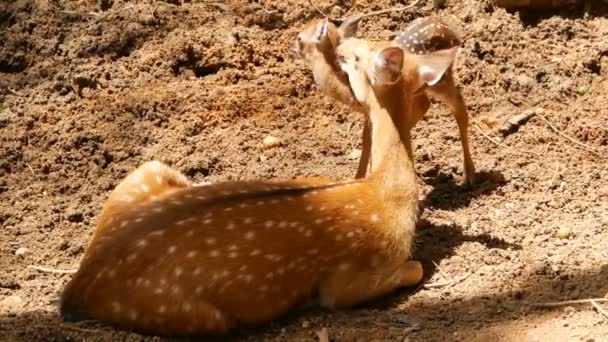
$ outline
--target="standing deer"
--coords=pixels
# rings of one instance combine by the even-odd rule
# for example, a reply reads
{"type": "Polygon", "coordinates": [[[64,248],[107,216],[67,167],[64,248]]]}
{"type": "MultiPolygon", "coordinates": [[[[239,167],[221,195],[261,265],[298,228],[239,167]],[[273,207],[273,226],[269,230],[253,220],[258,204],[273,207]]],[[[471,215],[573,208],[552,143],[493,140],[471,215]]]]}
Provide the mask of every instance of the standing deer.
{"type": "Polygon", "coordinates": [[[413,94],[425,85],[434,83],[447,71],[455,55],[450,51],[417,56],[405,54],[401,48],[369,44],[364,41],[348,40],[337,48],[356,98],[369,114],[374,130],[374,141],[381,161],[369,177],[352,181],[333,183],[320,180],[227,182],[195,187],[190,185],[184,176],[159,162],[146,163],[133,172],[113,191],[100,214],[96,233],[86,251],[79,268],[62,293],[60,311],[66,321],[91,319],[148,334],[181,336],[225,333],[236,326],[258,324],[279,317],[310,296],[317,294],[321,306],[332,309],[345,308],[386,294],[400,287],[413,286],[421,281],[423,274],[421,263],[411,260],[418,204],[416,177],[411,152],[410,138],[405,119],[414,109],[413,94]]]}
{"type": "MultiPolygon", "coordinates": [[[[365,109],[360,106],[353,96],[344,75],[338,69],[336,59],[336,48],[340,42],[353,36],[356,32],[359,21],[363,16],[355,16],[345,19],[340,26],[336,26],[326,19],[314,20],[305,26],[292,42],[290,48],[294,54],[305,61],[311,68],[315,81],[323,93],[351,107],[354,111],[365,113],[365,109]]],[[[475,168],[470,149],[468,138],[468,115],[463,98],[454,81],[452,66],[451,65],[440,81],[433,85],[420,90],[414,97],[415,107],[407,119],[406,129],[412,129],[428,110],[430,106],[429,96],[436,98],[450,107],[458,125],[463,151],[464,176],[466,184],[473,185],[475,176],[475,168]]],[[[441,21],[435,18],[418,18],[409,25],[393,41],[410,53],[423,54],[460,46],[461,42],[457,34],[441,21]]],[[[378,163],[372,159],[371,146],[371,127],[367,118],[363,132],[362,154],[356,174],[356,178],[364,177],[369,171],[373,171],[378,163]]]]}

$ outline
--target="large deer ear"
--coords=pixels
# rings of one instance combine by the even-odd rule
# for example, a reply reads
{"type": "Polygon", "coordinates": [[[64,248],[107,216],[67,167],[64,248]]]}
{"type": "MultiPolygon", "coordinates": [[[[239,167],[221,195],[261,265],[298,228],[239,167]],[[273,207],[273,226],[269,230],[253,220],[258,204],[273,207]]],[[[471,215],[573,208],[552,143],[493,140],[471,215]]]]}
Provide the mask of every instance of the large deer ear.
{"type": "Polygon", "coordinates": [[[374,84],[393,84],[400,80],[403,65],[404,55],[403,50],[398,47],[388,47],[381,50],[375,57],[373,68],[373,78],[374,84]]]}
{"type": "Polygon", "coordinates": [[[328,30],[328,19],[324,18],[317,23],[315,31],[313,36],[313,40],[317,43],[321,42],[326,36],[327,38],[328,30]]]}
{"type": "Polygon", "coordinates": [[[427,86],[432,86],[438,83],[445,74],[448,69],[453,63],[458,51],[458,47],[454,47],[449,49],[436,51],[428,54],[420,55],[413,55],[415,60],[419,79],[421,83],[420,86],[429,85],[427,86]]]}
{"type": "Polygon", "coordinates": [[[358,29],[358,25],[360,21],[361,17],[362,16],[357,15],[353,16],[352,16],[345,19],[338,28],[338,32],[340,36],[341,39],[345,39],[353,37],[356,33],[358,29]]]}

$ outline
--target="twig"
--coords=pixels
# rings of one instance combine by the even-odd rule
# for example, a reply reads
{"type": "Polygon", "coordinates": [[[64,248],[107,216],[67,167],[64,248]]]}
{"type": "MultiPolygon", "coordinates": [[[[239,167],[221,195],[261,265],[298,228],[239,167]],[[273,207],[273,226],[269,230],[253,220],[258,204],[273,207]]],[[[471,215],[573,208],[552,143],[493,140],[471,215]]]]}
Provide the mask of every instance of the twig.
{"type": "Polygon", "coordinates": [[[590,302],[596,309],[597,310],[608,319],[608,312],[605,311],[595,300],[591,300],[590,302]]]}
{"type": "Polygon", "coordinates": [[[593,298],[591,299],[570,300],[564,301],[555,302],[539,303],[533,303],[532,305],[536,307],[543,308],[551,308],[555,307],[566,306],[576,304],[587,304],[593,302],[608,302],[608,298],[593,298]]]}
{"type": "Polygon", "coordinates": [[[329,18],[329,16],[324,12],[317,6],[316,6],[312,0],[309,0],[309,5],[314,8],[317,12],[326,18],[329,18]]]}
{"type": "Polygon", "coordinates": [[[76,273],[77,270],[73,270],[67,269],[68,270],[62,269],[55,269],[39,266],[30,265],[26,268],[30,269],[45,273],[64,274],[71,274],[76,273]]]}
{"type": "Polygon", "coordinates": [[[443,277],[446,280],[450,281],[452,280],[441,268],[437,263],[433,261],[433,265],[437,268],[439,272],[443,277]]]}
{"type": "Polygon", "coordinates": [[[562,132],[554,126],[551,122],[546,119],[543,115],[537,114],[552,130],[561,136],[574,144],[579,146],[596,156],[599,156],[599,154],[595,149],[576,140],[570,137],[562,132]]]}
{"type": "Polygon", "coordinates": [[[81,328],[69,323],[62,323],[64,324],[56,325],[35,325],[35,327],[40,328],[47,328],[51,329],[62,328],[81,332],[88,333],[92,333],[97,334],[101,333],[105,333],[107,332],[101,330],[95,329],[89,329],[81,328]]]}
{"type": "Polygon", "coordinates": [[[508,146],[494,140],[488,135],[484,132],[483,131],[477,122],[474,122],[474,126],[477,130],[480,133],[488,140],[498,146],[504,147],[507,148],[508,146]]]}
{"type": "MultiPolygon", "coordinates": [[[[418,5],[418,3],[422,0],[415,0],[414,2],[409,5],[405,6],[389,8],[389,9],[380,10],[367,13],[358,15],[353,15],[359,19],[360,19],[371,16],[383,14],[393,12],[404,11],[414,7],[418,5]]],[[[353,17],[354,16],[348,16],[346,17],[336,18],[332,19],[333,21],[342,22],[353,17]]]]}
{"type": "Polygon", "coordinates": [[[319,342],[329,342],[329,338],[328,329],[325,327],[322,328],[322,329],[316,332],[317,335],[319,339],[319,342]]]}
{"type": "Polygon", "coordinates": [[[469,273],[465,275],[453,280],[449,281],[432,283],[430,284],[425,284],[424,287],[426,289],[431,289],[436,288],[447,287],[461,282],[468,278],[472,273],[469,273]]]}

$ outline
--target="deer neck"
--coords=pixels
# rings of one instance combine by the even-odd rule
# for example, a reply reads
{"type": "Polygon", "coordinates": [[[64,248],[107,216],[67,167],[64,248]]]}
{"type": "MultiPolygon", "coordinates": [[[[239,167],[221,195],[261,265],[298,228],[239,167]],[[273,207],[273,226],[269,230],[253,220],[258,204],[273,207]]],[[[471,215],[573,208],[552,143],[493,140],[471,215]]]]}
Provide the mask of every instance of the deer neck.
{"type": "MultiPolygon", "coordinates": [[[[388,200],[403,204],[417,201],[417,191],[416,178],[411,143],[411,135],[407,127],[407,115],[412,109],[412,101],[402,101],[403,96],[407,96],[404,92],[403,84],[399,84],[390,87],[377,96],[373,96],[373,100],[368,103],[372,125],[372,154],[374,158],[375,170],[372,170],[372,178],[379,183],[378,189],[384,189],[384,196],[388,200]]],[[[417,208],[417,203],[414,204],[413,211],[417,208]]]]}

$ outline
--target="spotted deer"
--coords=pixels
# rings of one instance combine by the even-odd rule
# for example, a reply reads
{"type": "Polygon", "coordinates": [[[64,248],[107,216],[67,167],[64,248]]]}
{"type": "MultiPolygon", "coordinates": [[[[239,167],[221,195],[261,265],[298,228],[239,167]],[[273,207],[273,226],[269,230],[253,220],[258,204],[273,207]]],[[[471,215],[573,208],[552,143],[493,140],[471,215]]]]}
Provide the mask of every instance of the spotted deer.
{"type": "MultiPolygon", "coordinates": [[[[294,54],[305,61],[311,69],[315,80],[322,92],[357,111],[366,114],[365,109],[359,105],[352,94],[343,74],[339,70],[336,64],[336,47],[340,42],[355,35],[361,16],[354,16],[346,19],[339,27],[325,19],[314,20],[306,25],[291,44],[290,48],[294,54]]],[[[409,115],[406,129],[412,129],[430,108],[429,96],[433,97],[449,106],[457,123],[463,149],[463,158],[465,183],[470,185],[474,183],[475,168],[468,139],[468,115],[462,95],[455,84],[452,66],[451,65],[440,81],[419,91],[413,98],[414,108],[409,115]]],[[[460,46],[461,41],[457,34],[443,22],[436,18],[428,17],[415,19],[402,33],[395,37],[393,41],[403,48],[406,52],[417,54],[424,54],[460,46]]],[[[363,132],[362,153],[355,178],[362,178],[369,172],[375,170],[380,159],[372,159],[371,146],[371,135],[372,129],[367,118],[363,132]]]]}
{"type": "Polygon", "coordinates": [[[240,325],[254,325],[279,317],[307,298],[315,295],[322,307],[333,309],[345,308],[386,294],[397,288],[415,285],[421,281],[423,273],[421,264],[411,259],[418,199],[409,132],[403,129],[408,113],[413,110],[413,103],[400,97],[412,99],[414,92],[424,84],[433,82],[444,74],[453,59],[453,54],[405,55],[401,49],[393,47],[368,49],[365,41],[345,41],[338,49],[357,100],[364,105],[376,130],[383,130],[374,140],[382,161],[368,178],[335,183],[316,180],[225,182],[192,187],[184,176],[160,162],[146,163],[130,174],[112,193],[103,208],[97,223],[97,232],[88,246],[79,268],[62,292],[60,310],[66,321],[92,319],[143,333],[170,336],[220,334],[240,325]],[[369,80],[356,73],[366,70],[369,80]]]}

